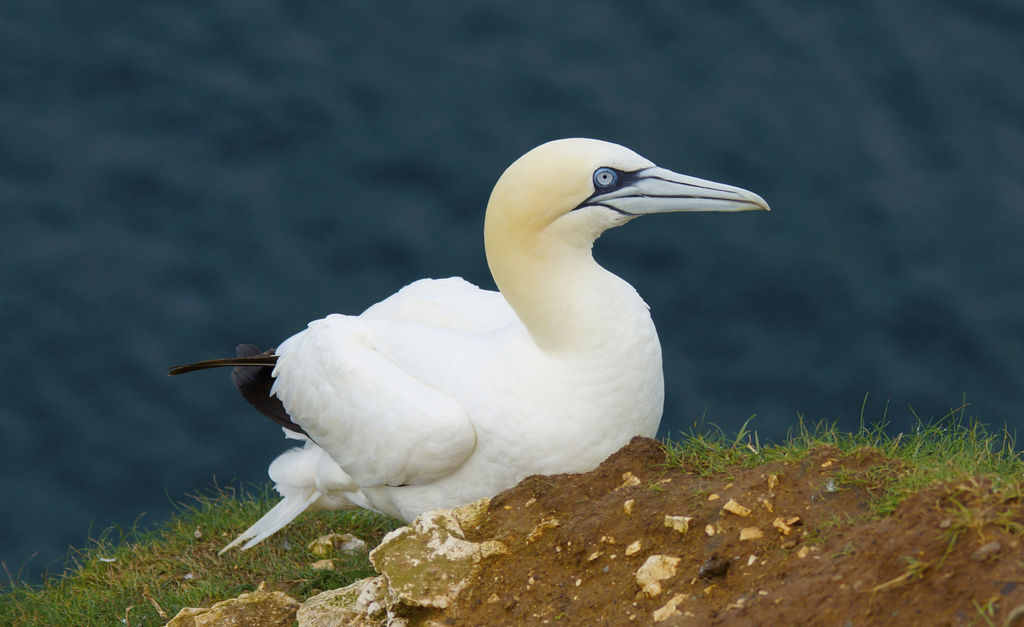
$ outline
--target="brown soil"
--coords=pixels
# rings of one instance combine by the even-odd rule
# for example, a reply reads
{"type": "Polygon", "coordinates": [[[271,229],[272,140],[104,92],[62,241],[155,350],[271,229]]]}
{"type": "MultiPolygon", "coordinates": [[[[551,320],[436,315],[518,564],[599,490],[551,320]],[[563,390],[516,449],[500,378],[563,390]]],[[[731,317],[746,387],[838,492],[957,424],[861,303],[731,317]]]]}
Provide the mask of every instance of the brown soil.
{"type": "Polygon", "coordinates": [[[1024,507],[1019,499],[997,494],[983,481],[929,487],[906,500],[889,516],[877,520],[867,510],[871,490],[900,470],[897,463],[870,449],[845,455],[825,446],[800,459],[704,477],[683,467],[668,468],[659,442],[638,437],[590,474],[532,477],[492,500],[486,522],[468,538],[475,541],[498,540],[508,545],[509,553],[485,559],[481,574],[450,609],[431,618],[451,625],[522,625],[531,624],[618,625],[641,624],[678,625],[1024,625],[1024,553],[1019,532],[1024,521],[1024,507]],[[661,593],[642,591],[635,573],[654,554],[678,558],[675,574],[660,581],[661,593]],[[666,526],[665,515],[693,517],[685,534],[666,526]],[[751,511],[746,516],[722,510],[730,499],[751,511]],[[762,536],[741,540],[743,528],[755,528],[762,536]],[[789,525],[788,535],[772,524],[777,519],[789,525]]]}

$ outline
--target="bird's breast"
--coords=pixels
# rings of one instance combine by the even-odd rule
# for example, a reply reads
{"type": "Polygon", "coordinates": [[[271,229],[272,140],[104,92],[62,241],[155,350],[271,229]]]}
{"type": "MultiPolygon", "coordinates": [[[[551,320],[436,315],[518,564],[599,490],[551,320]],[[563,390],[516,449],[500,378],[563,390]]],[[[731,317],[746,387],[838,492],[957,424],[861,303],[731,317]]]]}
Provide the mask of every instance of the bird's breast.
{"type": "Polygon", "coordinates": [[[560,460],[556,472],[565,472],[565,448],[590,447],[600,459],[580,458],[581,468],[594,466],[634,435],[654,436],[661,418],[664,393],[660,346],[648,317],[644,325],[610,334],[595,350],[546,352],[536,346],[524,328],[512,326],[496,333],[477,337],[446,333],[428,333],[417,346],[411,341],[410,330],[382,324],[377,336],[392,356],[407,372],[458,400],[466,410],[477,432],[477,452],[487,448],[486,458],[498,463],[521,467],[528,458],[539,464],[545,456],[560,460]]]}

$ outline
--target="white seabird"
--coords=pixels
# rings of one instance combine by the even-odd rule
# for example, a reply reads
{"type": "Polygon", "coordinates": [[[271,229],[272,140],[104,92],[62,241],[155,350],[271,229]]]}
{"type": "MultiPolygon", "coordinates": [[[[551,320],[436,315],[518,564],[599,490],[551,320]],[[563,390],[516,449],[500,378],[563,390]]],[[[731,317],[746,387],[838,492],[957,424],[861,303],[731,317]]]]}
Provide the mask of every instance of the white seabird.
{"type": "Polygon", "coordinates": [[[225,548],[249,548],[279,530],[306,509],[367,508],[409,521],[424,511],[458,506],[507,489],[529,475],[589,471],[636,435],[655,436],[662,414],[664,391],[660,344],[647,306],[631,285],[599,266],[592,257],[592,244],[603,232],[642,215],[667,212],[769,210],[764,200],[752,192],[667,171],[621,145],[588,139],[562,139],[536,147],[509,166],[494,187],[486,211],[484,234],[487,261],[499,292],[483,290],[459,278],[416,281],[357,316],[335,314],[313,322],[272,351],[260,354],[253,346],[239,346],[239,357],[172,368],[171,375],[215,366],[236,366],[232,377],[246,398],[305,444],[276,457],[268,471],[284,499],[225,548]]]}

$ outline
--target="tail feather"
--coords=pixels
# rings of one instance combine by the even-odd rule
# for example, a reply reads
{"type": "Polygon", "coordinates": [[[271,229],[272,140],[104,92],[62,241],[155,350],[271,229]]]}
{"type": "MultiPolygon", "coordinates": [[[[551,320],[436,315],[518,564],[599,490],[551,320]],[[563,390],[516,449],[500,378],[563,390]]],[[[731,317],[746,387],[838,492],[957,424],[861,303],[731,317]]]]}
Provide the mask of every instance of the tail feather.
{"type": "Polygon", "coordinates": [[[254,355],[238,356],[231,358],[211,359],[184,365],[175,366],[168,369],[168,376],[175,376],[199,370],[222,367],[234,367],[263,366],[272,367],[276,364],[277,356],[273,349],[254,355]]]}
{"type": "Polygon", "coordinates": [[[244,542],[240,550],[246,550],[258,544],[288,524],[304,511],[322,495],[314,487],[287,495],[261,518],[220,551],[220,555],[244,542]]]}

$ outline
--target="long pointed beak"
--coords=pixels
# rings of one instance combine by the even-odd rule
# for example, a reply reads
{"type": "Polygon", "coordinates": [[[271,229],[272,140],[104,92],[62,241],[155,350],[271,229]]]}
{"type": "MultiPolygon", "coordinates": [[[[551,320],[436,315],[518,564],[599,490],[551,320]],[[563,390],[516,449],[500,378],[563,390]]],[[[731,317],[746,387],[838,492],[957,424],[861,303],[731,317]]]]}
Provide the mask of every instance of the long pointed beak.
{"type": "Polygon", "coordinates": [[[590,205],[602,205],[624,214],[634,216],[658,213],[677,212],[717,211],[732,212],[754,210],[771,210],[765,200],[753,192],[740,188],[680,174],[657,166],[630,173],[630,177],[624,185],[612,191],[591,197],[585,204],[590,205]]]}

